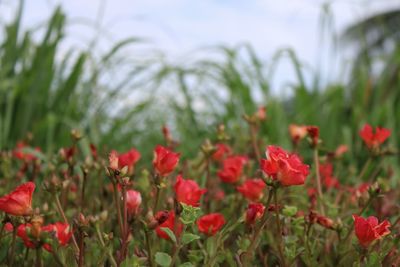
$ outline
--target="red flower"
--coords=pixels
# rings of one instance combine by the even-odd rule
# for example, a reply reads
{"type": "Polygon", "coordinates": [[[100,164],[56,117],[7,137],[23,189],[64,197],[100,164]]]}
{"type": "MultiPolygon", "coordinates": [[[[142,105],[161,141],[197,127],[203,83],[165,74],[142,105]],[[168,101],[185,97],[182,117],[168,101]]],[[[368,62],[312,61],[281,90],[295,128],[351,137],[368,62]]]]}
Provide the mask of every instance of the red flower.
{"type": "Polygon", "coordinates": [[[181,175],[178,175],[174,187],[175,194],[178,201],[191,206],[198,207],[199,205],[199,201],[201,197],[206,191],[206,189],[201,189],[197,183],[193,180],[187,179],[183,179],[181,175]]]}
{"type": "Polygon", "coordinates": [[[368,246],[375,240],[379,239],[384,236],[388,235],[390,232],[389,227],[391,226],[389,221],[385,220],[379,224],[377,217],[371,216],[366,219],[357,215],[353,215],[354,222],[355,232],[360,244],[364,247],[368,246]]]}
{"type": "MultiPolygon", "coordinates": [[[[161,228],[169,228],[173,233],[174,231],[175,236],[179,236],[181,233],[183,229],[183,224],[179,221],[177,222],[177,226],[175,230],[175,215],[174,211],[169,211],[168,213],[168,217],[163,223],[159,224],[157,228],[156,229],[156,234],[161,238],[168,240],[170,240],[168,234],[164,232],[161,228]]],[[[156,218],[161,217],[159,216],[163,217],[164,213],[164,211],[160,211],[156,213],[156,218]]]]}
{"type": "Polygon", "coordinates": [[[126,193],[126,200],[128,213],[132,215],[136,215],[139,211],[139,210],[142,200],[140,192],[133,190],[127,190],[126,193]]]}
{"type": "Polygon", "coordinates": [[[319,128],[316,126],[307,126],[307,131],[312,141],[312,145],[315,146],[318,144],[319,138],[319,128]]]}
{"type": "Polygon", "coordinates": [[[233,153],[232,152],[231,148],[228,145],[221,143],[218,144],[216,144],[215,147],[217,148],[216,152],[213,153],[212,158],[216,161],[221,161],[227,156],[233,153]]]}
{"type": "Polygon", "coordinates": [[[384,143],[387,138],[391,135],[391,131],[389,129],[377,127],[376,127],[375,132],[374,134],[372,126],[368,124],[365,124],[361,131],[359,133],[360,136],[363,140],[367,146],[369,148],[373,148],[377,147],[383,143],[384,143]]]}
{"type": "Polygon", "coordinates": [[[11,193],[0,198],[0,210],[12,215],[19,216],[30,215],[32,212],[32,195],[35,189],[35,184],[32,182],[28,182],[19,186],[11,193]]]}
{"type": "Polygon", "coordinates": [[[91,154],[94,160],[97,160],[98,156],[97,149],[95,145],[91,143],[89,147],[90,149],[91,154]]]}
{"type": "Polygon", "coordinates": [[[214,235],[222,228],[225,223],[225,220],[222,214],[218,213],[210,213],[212,214],[205,215],[201,217],[197,220],[197,224],[199,231],[209,236],[213,236],[214,235]]]}
{"type": "Polygon", "coordinates": [[[290,154],[281,148],[276,146],[268,146],[266,153],[267,159],[261,159],[261,168],[267,175],[271,176],[274,180],[278,180],[281,184],[285,186],[294,185],[300,185],[304,184],[306,177],[309,173],[309,166],[302,163],[299,157],[295,154],[290,154]]]}
{"type": "Polygon", "coordinates": [[[260,219],[263,215],[265,210],[265,206],[263,204],[259,203],[250,203],[246,211],[246,223],[249,224],[254,224],[256,220],[260,219]]]}
{"type": "Polygon", "coordinates": [[[242,156],[233,156],[226,158],[223,162],[223,166],[222,170],[219,170],[217,174],[222,181],[228,183],[233,183],[237,182],[242,174],[243,169],[244,165],[247,161],[247,158],[242,156]]]}
{"type": "MultiPolygon", "coordinates": [[[[55,224],[51,224],[41,227],[40,231],[47,232],[55,234],[55,238],[57,238],[58,242],[62,247],[68,245],[69,241],[72,236],[72,232],[69,225],[61,222],[56,222],[55,224]]],[[[21,238],[25,246],[29,248],[36,248],[37,244],[33,240],[32,241],[28,235],[27,229],[31,235],[33,230],[31,224],[22,224],[17,227],[17,236],[21,238]]],[[[10,232],[13,231],[13,227],[10,222],[5,225],[5,230],[10,232]]],[[[47,251],[51,252],[51,245],[46,243],[42,245],[47,251]]]]}
{"type": "MultiPolygon", "coordinates": [[[[19,141],[16,145],[16,147],[13,152],[13,156],[18,159],[26,161],[32,161],[36,159],[36,157],[34,154],[22,151],[26,148],[29,148],[29,146],[22,141],[19,141]]],[[[40,152],[42,150],[38,147],[36,147],[35,150],[36,151],[40,152]]]]}
{"type": "Polygon", "coordinates": [[[179,161],[180,155],[179,153],[175,153],[168,149],[162,146],[158,145],[157,145],[154,151],[153,167],[154,167],[158,175],[163,176],[167,176],[173,172],[179,161]]]}
{"type": "Polygon", "coordinates": [[[321,164],[319,167],[319,169],[321,176],[324,180],[324,185],[325,183],[326,188],[333,188],[331,187],[339,188],[339,181],[334,177],[333,176],[333,165],[330,163],[324,163],[326,164],[321,164]]]}
{"type": "Polygon", "coordinates": [[[263,195],[263,191],[266,185],[262,179],[249,179],[251,180],[246,180],[241,186],[237,186],[236,189],[245,197],[249,200],[252,201],[256,202],[260,200],[261,199],[263,195]]]}
{"type": "Polygon", "coordinates": [[[57,222],[54,224],[50,224],[43,227],[42,226],[42,231],[53,233],[54,233],[58,241],[61,246],[67,246],[73,234],[70,225],[62,222],[57,222]]]}
{"type": "Polygon", "coordinates": [[[120,153],[118,157],[119,163],[119,167],[122,168],[126,166],[131,167],[133,167],[138,160],[140,159],[141,155],[136,149],[132,148],[132,149],[125,153],[121,154],[120,153]]]}

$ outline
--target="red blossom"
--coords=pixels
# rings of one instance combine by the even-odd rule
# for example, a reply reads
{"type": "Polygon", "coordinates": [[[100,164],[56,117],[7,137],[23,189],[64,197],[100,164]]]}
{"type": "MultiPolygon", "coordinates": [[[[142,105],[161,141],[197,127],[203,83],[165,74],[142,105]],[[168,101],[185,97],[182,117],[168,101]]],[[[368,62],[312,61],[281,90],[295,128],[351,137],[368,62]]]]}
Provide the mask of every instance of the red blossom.
{"type": "Polygon", "coordinates": [[[172,151],[162,146],[158,145],[157,145],[154,151],[153,167],[154,167],[157,174],[164,177],[167,176],[173,172],[179,161],[180,155],[179,153],[175,153],[172,151]]]}
{"type": "Polygon", "coordinates": [[[213,160],[217,161],[221,161],[228,156],[232,154],[232,150],[228,145],[221,143],[219,143],[214,146],[217,148],[216,152],[214,152],[212,156],[213,160]]]}
{"type": "MultiPolygon", "coordinates": [[[[160,228],[168,228],[176,235],[174,236],[179,236],[183,230],[183,224],[179,221],[177,222],[177,226],[175,230],[175,215],[174,211],[169,211],[168,213],[168,217],[163,223],[159,224],[157,228],[156,229],[156,234],[161,238],[168,240],[170,240],[170,238],[167,233],[160,228]]],[[[156,213],[156,218],[161,217],[165,217],[164,211],[160,211],[156,213]]]]}
{"type": "Polygon", "coordinates": [[[264,215],[265,207],[263,204],[259,203],[250,203],[246,211],[246,223],[251,225],[252,224],[253,224],[258,220],[264,215]]]}
{"type": "Polygon", "coordinates": [[[135,149],[133,148],[128,151],[128,152],[120,154],[118,154],[118,162],[119,168],[122,168],[126,166],[130,169],[133,169],[136,162],[141,158],[141,154],[135,149]]]}
{"type": "Polygon", "coordinates": [[[178,201],[191,206],[198,207],[201,196],[206,192],[206,189],[201,189],[197,183],[193,180],[187,179],[183,179],[181,175],[178,175],[174,187],[175,194],[178,201]]]}
{"type": "Polygon", "coordinates": [[[366,219],[357,215],[353,215],[355,232],[360,244],[364,247],[368,247],[373,241],[380,239],[384,236],[388,235],[391,231],[389,229],[391,225],[387,220],[385,220],[379,224],[378,219],[372,215],[366,219]]]}
{"type": "Polygon", "coordinates": [[[199,231],[209,236],[213,236],[214,235],[222,228],[225,223],[225,220],[223,215],[219,213],[210,213],[212,214],[208,214],[201,217],[197,220],[197,224],[199,231]]]}
{"type": "Polygon", "coordinates": [[[307,131],[309,136],[310,136],[312,143],[312,144],[315,148],[316,145],[318,145],[319,137],[319,128],[316,126],[307,126],[307,131]]]}
{"type": "Polygon", "coordinates": [[[376,126],[375,133],[374,132],[372,126],[366,123],[359,133],[360,136],[363,140],[367,146],[369,148],[373,148],[378,147],[383,143],[384,143],[387,138],[391,135],[391,131],[389,129],[377,127],[376,126]]]}
{"type": "Polygon", "coordinates": [[[333,175],[333,165],[330,163],[326,163],[324,164],[320,164],[319,168],[320,174],[323,179],[325,185],[328,189],[333,187],[335,188],[339,188],[339,182],[333,175]]]}
{"type": "Polygon", "coordinates": [[[142,198],[140,192],[133,190],[127,190],[126,193],[126,201],[128,213],[132,215],[136,215],[139,211],[140,206],[142,201],[142,198]]]}
{"type": "Polygon", "coordinates": [[[219,170],[217,174],[222,181],[228,183],[236,183],[240,178],[242,174],[244,165],[247,161],[247,158],[242,156],[233,156],[226,158],[223,162],[223,166],[221,170],[219,170]]]}
{"type": "Polygon", "coordinates": [[[32,214],[32,196],[35,189],[35,184],[32,182],[28,182],[19,186],[12,192],[0,198],[0,210],[12,215],[19,216],[23,216],[32,214]]]}
{"type": "MultiPolygon", "coordinates": [[[[22,151],[26,148],[29,148],[29,146],[25,143],[23,141],[19,141],[16,145],[15,149],[13,151],[13,156],[18,159],[20,160],[27,161],[32,161],[36,159],[36,157],[34,154],[22,151]]],[[[36,151],[40,152],[42,150],[38,147],[36,147],[35,150],[36,151]]]]}
{"type": "Polygon", "coordinates": [[[249,200],[252,201],[256,202],[260,200],[263,196],[263,191],[266,185],[262,179],[250,179],[245,181],[242,185],[236,187],[237,190],[245,197],[249,200]]]}
{"type": "Polygon", "coordinates": [[[266,153],[267,159],[261,159],[261,168],[264,172],[266,174],[270,176],[275,180],[278,180],[281,184],[285,186],[296,185],[300,185],[304,184],[306,178],[309,173],[309,166],[302,163],[299,157],[295,154],[290,154],[281,148],[277,146],[268,146],[266,153]]]}

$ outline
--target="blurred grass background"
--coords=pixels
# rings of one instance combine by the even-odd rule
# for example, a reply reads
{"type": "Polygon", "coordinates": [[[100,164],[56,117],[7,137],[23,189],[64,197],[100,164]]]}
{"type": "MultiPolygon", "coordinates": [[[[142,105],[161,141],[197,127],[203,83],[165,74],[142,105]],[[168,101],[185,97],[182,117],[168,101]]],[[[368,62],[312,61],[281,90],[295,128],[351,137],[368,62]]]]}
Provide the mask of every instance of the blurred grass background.
{"type": "MultiPolygon", "coordinates": [[[[156,55],[151,59],[137,60],[128,57],[123,53],[126,47],[141,44],[143,40],[131,38],[117,42],[110,51],[100,56],[93,53],[89,45],[88,50],[71,48],[67,53],[59,55],[59,48],[65,37],[66,18],[61,9],[56,9],[45,25],[44,33],[39,40],[32,37],[37,29],[22,30],[21,23],[23,12],[23,1],[13,20],[9,25],[1,25],[0,58],[0,149],[12,149],[17,141],[25,138],[29,132],[33,134],[33,145],[41,147],[45,153],[51,153],[59,148],[70,144],[70,130],[74,128],[82,131],[87,137],[82,144],[82,148],[87,151],[89,142],[93,142],[105,151],[112,148],[123,151],[133,146],[140,150],[145,160],[150,160],[154,145],[162,142],[161,127],[165,123],[171,128],[174,136],[182,144],[184,156],[194,155],[205,138],[213,136],[217,125],[223,123],[234,136],[239,137],[248,131],[241,115],[254,113],[259,106],[266,106],[268,121],[261,126],[261,135],[266,143],[276,143],[286,147],[290,146],[287,128],[290,123],[319,125],[325,149],[334,150],[338,144],[347,144],[350,148],[349,157],[358,154],[363,147],[357,132],[365,122],[393,129],[390,146],[399,149],[400,105],[400,31],[398,27],[400,20],[400,10],[394,10],[368,18],[348,28],[339,41],[339,49],[350,46],[357,51],[346,79],[321,88],[317,72],[313,78],[312,86],[306,86],[305,78],[306,67],[298,59],[294,50],[282,49],[269,61],[260,58],[250,45],[242,44],[235,47],[210,47],[216,57],[197,57],[182,64],[174,65],[164,62],[162,56],[156,55]],[[296,74],[296,82],[289,85],[291,92],[285,97],[271,93],[270,83],[281,60],[290,60],[296,74]],[[137,95],[135,104],[125,101],[130,95],[137,95]]],[[[328,23],[330,17],[324,17],[321,22],[328,23]]]]}

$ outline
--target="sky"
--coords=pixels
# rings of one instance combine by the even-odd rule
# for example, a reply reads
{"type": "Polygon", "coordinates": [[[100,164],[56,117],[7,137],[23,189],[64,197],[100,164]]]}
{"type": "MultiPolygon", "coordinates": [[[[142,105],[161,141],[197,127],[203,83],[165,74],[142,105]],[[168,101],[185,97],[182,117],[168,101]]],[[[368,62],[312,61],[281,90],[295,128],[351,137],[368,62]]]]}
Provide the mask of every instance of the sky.
{"type": "MultiPolygon", "coordinates": [[[[319,72],[326,82],[342,79],[342,65],[346,60],[346,55],[335,52],[332,45],[332,33],[339,35],[349,25],[374,13],[400,6],[399,0],[278,0],[121,0],[26,0],[23,25],[29,27],[41,24],[51,13],[55,6],[61,5],[66,13],[70,23],[67,32],[71,45],[84,46],[97,34],[93,27],[102,29],[99,39],[98,50],[105,50],[118,40],[131,36],[138,36],[146,39],[152,48],[165,52],[170,60],[178,62],[192,51],[201,47],[222,44],[232,46],[245,42],[251,44],[263,59],[269,61],[277,50],[288,47],[293,48],[300,60],[308,65],[311,71],[319,72]],[[320,32],[322,10],[329,10],[333,23],[325,29],[323,36],[320,32]]],[[[277,90],[290,81],[293,74],[288,65],[283,65],[279,70],[274,86],[277,90]]],[[[0,17],[6,21],[13,17],[16,0],[0,0],[0,17]]]]}

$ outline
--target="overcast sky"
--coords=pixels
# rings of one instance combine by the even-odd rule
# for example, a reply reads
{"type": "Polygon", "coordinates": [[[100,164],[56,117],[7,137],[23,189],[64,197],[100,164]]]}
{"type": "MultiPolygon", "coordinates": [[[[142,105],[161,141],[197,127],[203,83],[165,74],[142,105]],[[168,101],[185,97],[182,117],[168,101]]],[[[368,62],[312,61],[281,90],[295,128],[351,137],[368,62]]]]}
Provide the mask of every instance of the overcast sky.
{"type": "MultiPolygon", "coordinates": [[[[26,0],[24,26],[36,25],[48,17],[55,6],[61,4],[72,24],[68,30],[68,34],[78,44],[83,44],[93,37],[94,31],[80,22],[86,20],[97,21],[103,30],[104,38],[112,41],[108,43],[104,40],[103,46],[109,45],[114,41],[130,36],[139,36],[151,39],[152,46],[166,52],[172,60],[201,46],[221,44],[234,45],[243,42],[249,42],[266,61],[281,47],[291,47],[296,51],[302,61],[306,62],[314,69],[320,68],[318,61],[323,59],[322,70],[325,74],[327,80],[336,79],[340,72],[337,68],[331,66],[338,66],[338,57],[331,54],[328,40],[322,48],[319,41],[320,36],[319,31],[320,19],[324,4],[328,3],[334,20],[332,30],[337,33],[342,32],[345,27],[358,20],[373,13],[400,6],[399,0],[339,0],[333,1],[317,0],[175,0],[58,0],[26,0]]],[[[13,4],[15,0],[0,0],[0,15],[3,20],[9,20],[13,15],[13,4]]],[[[283,80],[290,76],[284,66],[277,80],[283,80]]]]}

